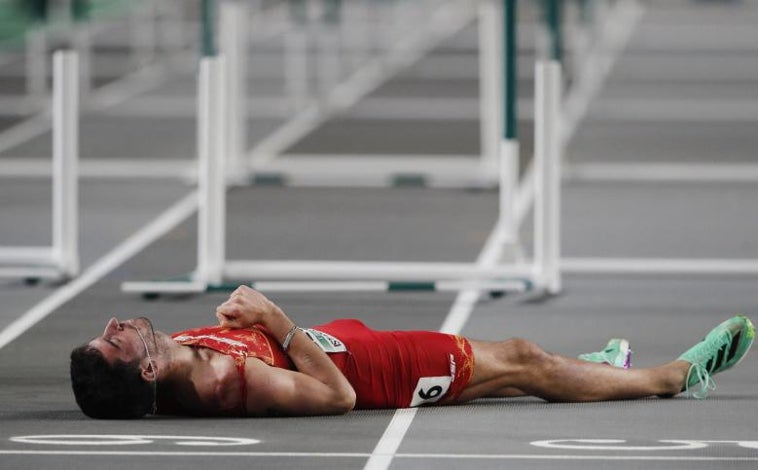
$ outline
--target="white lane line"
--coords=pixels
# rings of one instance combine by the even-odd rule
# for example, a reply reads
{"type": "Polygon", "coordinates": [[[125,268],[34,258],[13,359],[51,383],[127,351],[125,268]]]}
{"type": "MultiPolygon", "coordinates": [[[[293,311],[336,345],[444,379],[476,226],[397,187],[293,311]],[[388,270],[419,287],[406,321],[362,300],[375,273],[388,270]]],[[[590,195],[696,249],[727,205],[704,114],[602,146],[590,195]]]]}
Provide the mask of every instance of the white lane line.
{"type": "Polygon", "coordinates": [[[111,251],[97,261],[79,276],[67,284],[61,287],[29,310],[0,332],[0,350],[55,310],[98,281],[114,269],[132,257],[187,218],[197,209],[197,194],[193,191],[160,215],[153,221],[136,232],[111,251]]]}
{"type": "Polygon", "coordinates": [[[417,408],[397,409],[391,420],[371,454],[365,455],[369,458],[364,468],[366,470],[371,470],[388,469],[395,455],[417,412],[417,408]]]}
{"type": "MultiPolygon", "coordinates": [[[[364,470],[383,470],[388,469],[396,453],[416,414],[417,408],[396,410],[394,415],[367,461],[364,470]]],[[[481,292],[476,289],[465,289],[458,294],[439,331],[450,334],[458,334],[463,328],[479,298],[481,292]]],[[[495,225],[477,259],[477,267],[490,267],[495,265],[500,257],[504,246],[504,232],[499,224],[495,225]]]]}
{"type": "MultiPolygon", "coordinates": [[[[422,453],[399,453],[392,456],[402,459],[435,459],[458,460],[527,460],[622,461],[681,461],[704,462],[743,462],[758,461],[758,456],[681,456],[635,455],[541,454],[444,454],[422,453]]],[[[0,451],[0,455],[59,456],[155,456],[182,457],[279,457],[302,458],[363,458],[373,455],[366,453],[338,453],[296,452],[214,452],[192,451],[187,452],[157,451],[119,451],[35,450],[20,450],[8,449],[0,451]]]]}

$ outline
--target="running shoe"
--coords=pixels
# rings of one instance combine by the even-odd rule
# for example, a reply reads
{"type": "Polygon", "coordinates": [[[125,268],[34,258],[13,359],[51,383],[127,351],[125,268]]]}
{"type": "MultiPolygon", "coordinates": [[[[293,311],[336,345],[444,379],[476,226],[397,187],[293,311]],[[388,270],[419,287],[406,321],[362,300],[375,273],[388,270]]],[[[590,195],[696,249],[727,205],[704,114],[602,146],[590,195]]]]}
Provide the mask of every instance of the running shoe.
{"type": "Polygon", "coordinates": [[[688,372],[683,391],[690,392],[692,396],[698,399],[705,398],[711,390],[716,388],[712,375],[728,370],[742,360],[750,348],[755,338],[755,329],[752,323],[746,316],[738,315],[715,327],[705,338],[681,355],[679,359],[689,362],[691,366],[688,372]],[[699,384],[699,391],[689,390],[699,384]]]}
{"type": "Polygon", "coordinates": [[[578,355],[578,358],[583,361],[609,364],[615,367],[627,369],[631,368],[631,358],[632,352],[630,348],[629,341],[625,339],[614,338],[609,341],[605,348],[601,351],[578,355]]]}

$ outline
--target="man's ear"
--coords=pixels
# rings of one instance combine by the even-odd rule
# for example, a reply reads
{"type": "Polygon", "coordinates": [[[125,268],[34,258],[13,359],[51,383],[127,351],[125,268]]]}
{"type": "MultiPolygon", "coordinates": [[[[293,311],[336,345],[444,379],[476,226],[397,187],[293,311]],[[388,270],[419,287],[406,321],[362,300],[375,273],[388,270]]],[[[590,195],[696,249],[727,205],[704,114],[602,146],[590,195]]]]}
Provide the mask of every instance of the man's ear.
{"type": "Polygon", "coordinates": [[[148,382],[152,382],[156,379],[157,371],[154,370],[153,365],[150,361],[146,361],[146,363],[141,368],[141,375],[143,379],[148,382]]]}

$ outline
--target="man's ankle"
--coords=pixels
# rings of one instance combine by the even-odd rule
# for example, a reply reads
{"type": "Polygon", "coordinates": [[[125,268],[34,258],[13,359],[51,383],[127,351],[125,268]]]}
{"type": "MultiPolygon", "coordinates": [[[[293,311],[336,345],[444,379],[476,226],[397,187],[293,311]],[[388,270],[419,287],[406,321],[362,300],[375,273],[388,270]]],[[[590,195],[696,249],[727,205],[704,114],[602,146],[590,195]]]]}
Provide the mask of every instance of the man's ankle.
{"type": "Polygon", "coordinates": [[[676,360],[664,366],[667,370],[667,372],[664,376],[663,393],[658,394],[659,397],[666,398],[672,397],[680,393],[685,387],[688,372],[691,364],[686,361],[680,360],[676,360]]]}

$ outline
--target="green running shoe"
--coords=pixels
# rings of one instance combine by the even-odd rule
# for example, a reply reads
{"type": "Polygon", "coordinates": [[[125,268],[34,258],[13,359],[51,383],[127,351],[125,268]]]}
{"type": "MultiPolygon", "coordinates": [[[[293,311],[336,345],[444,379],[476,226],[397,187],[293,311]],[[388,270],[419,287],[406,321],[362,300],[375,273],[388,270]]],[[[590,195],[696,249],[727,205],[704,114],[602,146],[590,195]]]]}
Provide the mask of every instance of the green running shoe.
{"type": "Polygon", "coordinates": [[[712,375],[729,369],[740,362],[750,348],[755,338],[755,329],[751,321],[745,315],[737,315],[715,327],[705,338],[681,355],[679,359],[689,362],[691,366],[688,372],[683,391],[690,391],[691,387],[700,384],[700,389],[691,393],[697,399],[705,398],[711,390],[716,388],[712,375]]]}
{"type": "Polygon", "coordinates": [[[632,352],[630,348],[629,340],[615,338],[610,340],[605,348],[601,351],[579,355],[578,358],[583,361],[599,363],[606,363],[616,367],[627,369],[631,368],[631,358],[632,352]]]}

